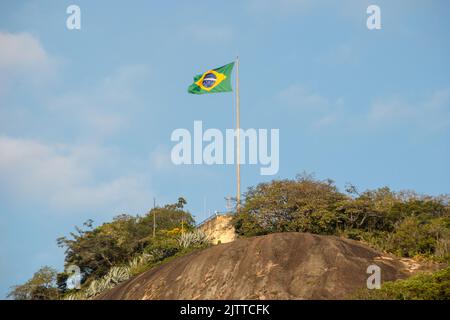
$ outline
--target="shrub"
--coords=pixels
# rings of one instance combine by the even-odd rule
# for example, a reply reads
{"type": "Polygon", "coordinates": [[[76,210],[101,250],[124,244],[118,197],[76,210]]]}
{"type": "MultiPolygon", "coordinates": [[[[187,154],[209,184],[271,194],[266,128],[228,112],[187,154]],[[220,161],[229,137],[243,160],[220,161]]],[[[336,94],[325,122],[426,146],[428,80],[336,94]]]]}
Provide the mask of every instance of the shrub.
{"type": "Polygon", "coordinates": [[[425,255],[427,256],[436,255],[436,251],[439,247],[438,257],[445,258],[448,253],[448,249],[447,245],[450,231],[447,226],[447,218],[427,219],[412,217],[407,217],[396,227],[394,232],[387,237],[388,246],[387,246],[388,250],[401,256],[410,257],[417,255],[425,255]]]}
{"type": "Polygon", "coordinates": [[[427,224],[414,217],[408,217],[402,221],[388,239],[388,246],[390,250],[401,256],[412,257],[418,254],[429,254],[433,253],[436,240],[431,235],[427,224]]]}
{"type": "Polygon", "coordinates": [[[156,238],[161,239],[176,238],[177,229],[182,226],[188,230],[194,227],[194,220],[191,214],[183,208],[186,202],[183,198],[179,198],[177,203],[154,208],[144,216],[132,216],[124,214],[117,216],[111,221],[94,228],[92,220],[88,220],[81,229],[76,226],[76,232],[72,232],[69,237],[62,237],[57,240],[58,245],[65,248],[65,265],[79,265],[85,280],[98,279],[105,275],[111,267],[124,264],[137,254],[141,254],[145,248],[154,244],[155,240],[152,236],[154,228],[154,219],[156,230],[156,238]]]}
{"type": "Polygon", "coordinates": [[[409,192],[396,193],[385,187],[360,193],[352,186],[347,189],[348,195],[340,193],[330,180],[315,180],[310,176],[301,176],[293,180],[276,180],[249,188],[243,207],[233,218],[236,233],[242,236],[254,236],[277,232],[285,232],[294,231],[338,235],[365,242],[378,249],[391,252],[404,257],[412,257],[417,255],[442,261],[449,261],[450,223],[450,213],[449,198],[445,196],[436,197],[422,196],[409,192]]]}
{"type": "Polygon", "coordinates": [[[90,299],[107,290],[111,289],[120,283],[129,279],[133,276],[145,270],[146,267],[156,259],[160,258],[145,253],[135,257],[127,264],[122,266],[113,266],[104,276],[99,279],[95,279],[90,282],[86,289],[73,293],[68,294],[63,298],[66,300],[75,300],[90,299]]]}
{"type": "Polygon", "coordinates": [[[338,222],[338,217],[335,212],[335,208],[338,202],[344,200],[345,196],[337,191],[331,180],[319,181],[314,180],[309,176],[299,176],[294,180],[276,180],[253,187],[248,189],[244,206],[234,220],[236,232],[241,235],[256,235],[277,232],[296,231],[331,234],[335,232],[338,222]]]}
{"type": "Polygon", "coordinates": [[[450,262],[450,239],[439,239],[436,244],[435,255],[439,260],[444,261],[450,262]]]}
{"type": "Polygon", "coordinates": [[[417,275],[405,280],[399,280],[391,282],[385,282],[380,289],[366,290],[359,293],[354,297],[357,299],[384,300],[450,300],[450,267],[447,268],[433,273],[425,273],[417,275]]]}
{"type": "Polygon", "coordinates": [[[160,238],[152,239],[149,245],[145,248],[144,252],[148,254],[152,257],[152,261],[155,262],[160,261],[168,257],[175,255],[179,250],[177,239],[176,237],[171,237],[167,238],[160,238]]]}
{"type": "Polygon", "coordinates": [[[202,231],[197,229],[191,232],[181,234],[177,239],[178,241],[178,245],[182,248],[196,247],[200,247],[208,245],[210,241],[206,234],[202,231]]]}

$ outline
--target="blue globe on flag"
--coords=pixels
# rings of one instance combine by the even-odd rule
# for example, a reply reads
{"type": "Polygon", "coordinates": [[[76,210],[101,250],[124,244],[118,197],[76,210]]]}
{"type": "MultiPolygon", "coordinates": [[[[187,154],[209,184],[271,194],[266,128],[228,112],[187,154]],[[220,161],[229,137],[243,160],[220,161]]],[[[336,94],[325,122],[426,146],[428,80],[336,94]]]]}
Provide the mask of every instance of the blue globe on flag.
{"type": "Polygon", "coordinates": [[[202,84],[205,88],[209,88],[213,86],[217,80],[217,78],[215,74],[213,73],[207,73],[203,79],[202,84]]]}

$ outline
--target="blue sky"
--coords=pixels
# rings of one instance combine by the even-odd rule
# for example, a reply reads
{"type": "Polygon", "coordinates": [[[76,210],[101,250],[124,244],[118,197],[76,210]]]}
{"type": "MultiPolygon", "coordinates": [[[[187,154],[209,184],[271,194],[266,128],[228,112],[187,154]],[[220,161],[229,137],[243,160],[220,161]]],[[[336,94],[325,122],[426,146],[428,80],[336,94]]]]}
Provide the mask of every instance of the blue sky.
{"type": "Polygon", "coordinates": [[[159,204],[177,201],[177,196],[184,196],[198,221],[207,217],[209,211],[225,209],[224,196],[235,194],[235,168],[231,166],[175,166],[170,163],[171,132],[179,127],[192,130],[194,120],[202,120],[205,128],[234,128],[233,94],[188,95],[186,91],[194,75],[232,61],[236,55],[240,55],[241,123],[243,128],[280,128],[280,171],[275,177],[259,176],[259,166],[242,166],[242,188],[275,178],[290,178],[303,171],[314,172],[317,178],[332,178],[341,189],[349,181],[361,189],[388,186],[395,190],[411,189],[436,196],[450,191],[450,133],[450,29],[448,1],[380,1],[247,0],[222,2],[174,1],[5,1],[0,4],[0,297],[5,296],[10,286],[25,281],[43,264],[63,269],[63,251],[56,246],[56,238],[66,234],[89,217],[99,224],[120,213],[143,214],[152,206],[154,196],[159,204]],[[66,27],[66,7],[75,3],[81,7],[81,30],[69,31],[66,27]],[[382,30],[369,31],[366,26],[368,4],[377,4],[381,8],[382,30]]]}

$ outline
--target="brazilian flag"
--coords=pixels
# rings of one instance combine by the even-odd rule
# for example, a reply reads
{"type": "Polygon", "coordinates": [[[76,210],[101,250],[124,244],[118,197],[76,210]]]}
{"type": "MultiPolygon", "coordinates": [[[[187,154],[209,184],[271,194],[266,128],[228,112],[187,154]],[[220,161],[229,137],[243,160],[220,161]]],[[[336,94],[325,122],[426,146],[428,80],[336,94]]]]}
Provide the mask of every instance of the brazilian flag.
{"type": "Polygon", "coordinates": [[[194,83],[189,86],[188,92],[194,94],[202,94],[224,92],[232,92],[231,79],[231,74],[234,66],[234,62],[228,64],[218,68],[207,71],[205,73],[198,75],[194,77],[194,83]]]}

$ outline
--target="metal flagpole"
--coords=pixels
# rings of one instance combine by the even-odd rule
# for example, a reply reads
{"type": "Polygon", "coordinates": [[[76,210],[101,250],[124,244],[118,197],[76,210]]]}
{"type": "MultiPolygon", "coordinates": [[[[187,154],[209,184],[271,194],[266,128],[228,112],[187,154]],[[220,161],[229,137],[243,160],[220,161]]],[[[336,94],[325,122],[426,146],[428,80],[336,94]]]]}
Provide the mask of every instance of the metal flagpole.
{"type": "Polygon", "coordinates": [[[155,212],[156,210],[156,199],[154,196],[153,201],[153,238],[155,238],[156,222],[155,212]]]}
{"type": "Polygon", "coordinates": [[[239,213],[240,205],[241,207],[240,198],[241,194],[240,189],[240,115],[239,94],[239,57],[237,57],[236,60],[236,119],[237,141],[237,153],[236,151],[237,157],[237,210],[239,213]]]}

